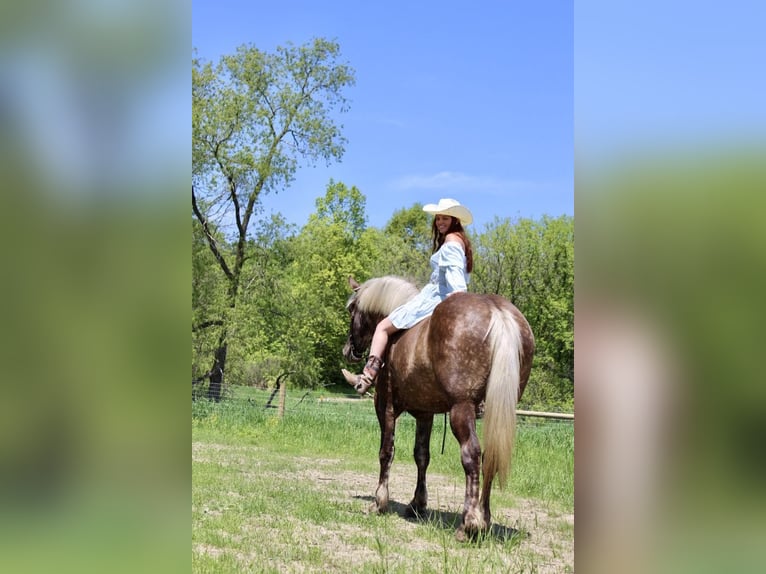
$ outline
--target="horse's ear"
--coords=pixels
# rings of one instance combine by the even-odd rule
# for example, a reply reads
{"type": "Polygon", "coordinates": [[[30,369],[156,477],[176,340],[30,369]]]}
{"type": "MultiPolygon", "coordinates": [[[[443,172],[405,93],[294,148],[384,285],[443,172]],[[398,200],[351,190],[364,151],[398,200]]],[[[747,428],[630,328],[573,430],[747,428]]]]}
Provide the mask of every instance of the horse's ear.
{"type": "Polygon", "coordinates": [[[349,280],[349,284],[353,291],[356,292],[360,288],[360,284],[352,277],[350,275],[349,280]]]}

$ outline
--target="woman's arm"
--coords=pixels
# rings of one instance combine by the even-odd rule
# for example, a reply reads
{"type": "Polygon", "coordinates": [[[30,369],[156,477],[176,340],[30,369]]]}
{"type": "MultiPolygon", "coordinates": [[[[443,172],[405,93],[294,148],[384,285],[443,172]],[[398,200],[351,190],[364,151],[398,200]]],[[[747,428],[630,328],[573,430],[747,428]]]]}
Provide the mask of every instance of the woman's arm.
{"type": "Polygon", "coordinates": [[[450,240],[450,236],[448,236],[439,251],[439,292],[441,297],[444,298],[455,292],[462,291],[467,291],[467,286],[465,272],[465,257],[463,243],[456,235],[456,240],[450,240]]]}

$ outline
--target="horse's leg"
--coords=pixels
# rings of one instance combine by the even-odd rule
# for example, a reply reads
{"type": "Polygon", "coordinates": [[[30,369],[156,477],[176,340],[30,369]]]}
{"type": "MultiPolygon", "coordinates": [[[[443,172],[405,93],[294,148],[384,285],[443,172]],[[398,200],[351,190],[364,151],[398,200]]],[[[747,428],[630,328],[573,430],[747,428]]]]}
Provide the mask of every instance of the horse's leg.
{"type": "MultiPolygon", "coordinates": [[[[480,498],[480,503],[483,514],[483,518],[488,529],[491,524],[491,519],[490,500],[493,481],[494,477],[491,477],[483,473],[480,498]]],[[[486,450],[487,442],[486,425],[484,429],[485,445],[485,452],[486,450]]]]}
{"type": "Polygon", "coordinates": [[[480,498],[480,502],[483,514],[483,518],[486,524],[485,528],[489,528],[491,524],[490,500],[492,485],[492,479],[488,479],[484,476],[480,498]]]}
{"type": "Polygon", "coordinates": [[[394,457],[395,426],[397,415],[394,411],[393,405],[381,395],[376,392],[376,410],[381,431],[381,438],[379,454],[380,469],[379,480],[375,495],[375,501],[370,508],[371,512],[383,513],[388,510],[389,494],[388,484],[390,468],[394,457]]]}
{"type": "Polygon", "coordinates": [[[414,496],[408,507],[407,512],[407,516],[416,516],[422,513],[426,510],[428,499],[426,480],[426,474],[430,459],[430,441],[433,423],[433,414],[420,417],[416,419],[416,434],[414,450],[414,457],[417,468],[417,483],[414,496]]]}
{"type": "Polygon", "coordinates": [[[466,540],[466,535],[472,536],[488,528],[482,509],[479,505],[479,480],[481,457],[481,450],[475,427],[475,408],[473,403],[466,402],[455,405],[450,412],[450,421],[452,432],[460,444],[461,452],[461,460],[466,478],[466,484],[463,516],[462,521],[456,533],[458,540],[466,540]]]}

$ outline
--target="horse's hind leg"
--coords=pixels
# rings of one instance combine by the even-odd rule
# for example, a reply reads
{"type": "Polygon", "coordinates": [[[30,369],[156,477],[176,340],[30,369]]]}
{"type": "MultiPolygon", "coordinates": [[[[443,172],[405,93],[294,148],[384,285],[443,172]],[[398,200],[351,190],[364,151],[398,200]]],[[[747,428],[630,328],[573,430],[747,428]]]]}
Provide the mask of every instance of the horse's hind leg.
{"type": "Polygon", "coordinates": [[[483,510],[479,504],[479,482],[481,451],[475,427],[475,408],[473,403],[465,402],[454,406],[450,412],[450,421],[452,432],[460,444],[461,452],[461,460],[466,478],[466,483],[464,507],[462,522],[456,533],[458,540],[464,540],[467,536],[472,536],[487,529],[488,525],[483,510]]]}
{"type": "Polygon", "coordinates": [[[407,510],[408,516],[416,516],[422,513],[426,510],[428,499],[426,480],[426,474],[430,459],[430,441],[433,423],[433,415],[426,415],[416,419],[416,436],[414,450],[414,457],[417,468],[417,483],[414,496],[407,510]]]}

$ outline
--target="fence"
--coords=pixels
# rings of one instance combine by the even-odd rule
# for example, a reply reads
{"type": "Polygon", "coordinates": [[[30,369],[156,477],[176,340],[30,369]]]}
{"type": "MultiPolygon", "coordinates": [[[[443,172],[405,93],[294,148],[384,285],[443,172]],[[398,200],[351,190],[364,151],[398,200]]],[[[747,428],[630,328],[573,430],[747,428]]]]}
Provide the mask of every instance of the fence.
{"type": "MultiPolygon", "coordinates": [[[[368,398],[352,394],[329,393],[321,390],[302,390],[299,397],[288,400],[286,385],[281,384],[270,390],[262,390],[249,387],[238,387],[231,392],[228,400],[245,401],[253,408],[276,409],[279,417],[283,417],[286,412],[301,406],[305,409],[314,403],[318,405],[325,403],[347,403],[351,405],[358,405],[365,402],[370,402],[370,414],[373,415],[372,401],[368,398]]],[[[574,414],[526,410],[520,409],[516,411],[517,416],[556,421],[574,421],[574,414]]]]}

